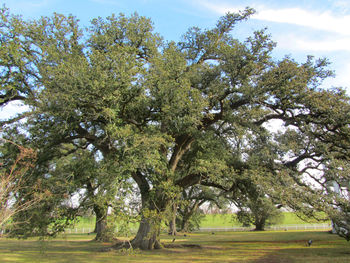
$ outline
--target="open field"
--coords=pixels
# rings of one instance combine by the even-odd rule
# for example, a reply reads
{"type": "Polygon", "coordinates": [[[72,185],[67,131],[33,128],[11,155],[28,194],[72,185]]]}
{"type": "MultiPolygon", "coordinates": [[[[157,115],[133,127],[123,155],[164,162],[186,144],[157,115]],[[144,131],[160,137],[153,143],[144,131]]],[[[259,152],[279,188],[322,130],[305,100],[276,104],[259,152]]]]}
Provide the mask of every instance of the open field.
{"type": "MultiPolygon", "coordinates": [[[[206,228],[208,228],[213,227],[211,228],[220,227],[237,227],[242,225],[237,221],[233,219],[232,214],[207,214],[201,223],[201,227],[206,228]]],[[[319,223],[321,222],[314,221],[306,222],[302,220],[295,215],[295,213],[289,212],[284,212],[282,222],[281,220],[280,225],[293,225],[306,224],[315,223],[319,223]]],[[[324,223],[330,223],[330,221],[326,222],[324,223]]]]}
{"type": "Polygon", "coordinates": [[[92,235],[80,235],[70,234],[46,241],[39,241],[35,239],[25,240],[20,240],[0,238],[0,262],[46,262],[55,263],[72,262],[76,263],[83,262],[93,263],[98,262],[240,262],[273,263],[282,262],[286,263],[297,262],[313,262],[317,263],[328,262],[336,263],[343,262],[349,262],[350,254],[350,244],[343,239],[323,231],[268,231],[264,232],[233,232],[199,233],[177,236],[173,244],[171,236],[161,235],[163,244],[169,244],[174,247],[153,251],[133,251],[129,254],[123,251],[100,252],[101,248],[108,248],[112,243],[99,243],[91,241],[92,235]],[[179,245],[198,244],[200,248],[184,247],[179,245]],[[314,240],[312,246],[308,247],[305,242],[310,239],[314,240]]]}
{"type": "MultiPolygon", "coordinates": [[[[232,214],[207,214],[201,223],[201,228],[205,229],[212,228],[228,228],[241,227],[241,225],[238,221],[234,220],[232,214]]],[[[322,222],[318,222],[314,221],[306,222],[297,217],[294,213],[290,212],[283,212],[283,219],[279,224],[281,227],[288,226],[314,224],[325,224],[327,229],[328,229],[327,225],[330,224],[330,221],[322,222]]],[[[67,233],[87,233],[93,231],[95,222],[95,217],[84,217],[79,219],[73,228],[67,231],[67,233]]],[[[137,229],[136,225],[134,228],[137,229]]],[[[292,228],[293,230],[296,228],[292,228]]]]}

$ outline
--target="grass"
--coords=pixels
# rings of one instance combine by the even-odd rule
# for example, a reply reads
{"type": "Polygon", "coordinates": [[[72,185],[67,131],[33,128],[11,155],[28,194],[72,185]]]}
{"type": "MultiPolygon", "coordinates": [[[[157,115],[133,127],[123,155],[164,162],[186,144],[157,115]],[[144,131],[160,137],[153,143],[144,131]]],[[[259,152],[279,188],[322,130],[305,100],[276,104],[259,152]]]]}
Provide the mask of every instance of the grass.
{"type": "MultiPolygon", "coordinates": [[[[234,220],[231,214],[207,214],[201,223],[201,227],[204,228],[221,228],[238,227],[242,225],[238,222],[239,221],[234,220]]],[[[289,212],[284,212],[283,215],[283,219],[280,225],[297,225],[301,224],[320,223],[316,221],[306,222],[302,220],[295,215],[295,213],[289,212]]],[[[328,223],[330,222],[326,222],[324,223],[328,223]]]]}
{"type": "MultiPolygon", "coordinates": [[[[201,223],[201,228],[222,228],[239,227],[242,225],[234,219],[231,214],[207,214],[201,223]]],[[[320,223],[315,221],[306,222],[297,217],[294,213],[290,212],[283,212],[283,219],[280,225],[297,225],[315,223],[320,223]]],[[[83,217],[78,220],[77,224],[72,229],[78,229],[80,233],[83,228],[86,232],[90,229],[91,232],[94,229],[95,219],[94,217],[83,217]]],[[[321,222],[324,223],[331,223],[329,222],[321,222]]]]}
{"type": "MultiPolygon", "coordinates": [[[[321,223],[330,223],[330,220],[329,220],[325,222],[319,222],[316,220],[315,219],[311,220],[308,222],[303,221],[303,220],[296,216],[296,214],[292,212],[284,212],[283,215],[283,221],[280,223],[283,225],[303,224],[321,223]]],[[[326,217],[324,213],[319,213],[319,216],[322,217],[326,217]]]]}
{"type": "Polygon", "coordinates": [[[84,229],[84,232],[88,232],[88,231],[92,232],[94,230],[95,224],[95,217],[79,217],[77,220],[77,221],[74,226],[74,227],[71,228],[71,230],[75,230],[75,229],[79,230],[79,233],[83,231],[81,230],[84,229]]]}
{"type": "Polygon", "coordinates": [[[198,244],[202,248],[176,247],[153,251],[142,251],[136,250],[130,253],[123,251],[100,252],[101,248],[106,248],[112,245],[111,243],[100,243],[92,241],[93,235],[72,234],[45,241],[40,241],[36,239],[22,240],[0,238],[0,262],[48,262],[52,263],[75,262],[87,262],[91,263],[100,262],[223,262],[254,262],[258,263],[271,262],[275,263],[280,262],[290,263],[295,262],[315,262],[319,263],[328,262],[336,263],[349,262],[350,252],[350,244],[336,235],[332,235],[327,232],[315,231],[266,231],[264,232],[218,232],[214,234],[208,233],[192,233],[185,236],[177,236],[175,242],[171,243],[172,237],[165,235],[161,235],[161,241],[166,244],[198,244]],[[312,246],[307,247],[305,242],[310,239],[314,240],[312,246]]]}

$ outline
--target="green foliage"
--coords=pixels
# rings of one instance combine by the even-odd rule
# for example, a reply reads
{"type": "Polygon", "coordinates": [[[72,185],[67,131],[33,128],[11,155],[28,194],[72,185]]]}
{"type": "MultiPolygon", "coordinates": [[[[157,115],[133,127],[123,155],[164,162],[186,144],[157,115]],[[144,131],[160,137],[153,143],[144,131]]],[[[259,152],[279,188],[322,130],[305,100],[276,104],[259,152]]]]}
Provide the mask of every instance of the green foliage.
{"type": "MultiPolygon", "coordinates": [[[[274,43],[266,30],[256,31],[244,41],[237,40],[230,32],[237,24],[249,18],[255,11],[249,8],[237,13],[227,13],[211,30],[190,29],[179,43],[166,43],[154,32],[150,19],[134,14],[128,17],[122,14],[92,20],[90,28],[80,28],[77,18],[59,14],[28,21],[10,14],[4,6],[0,12],[0,31],[1,105],[6,105],[9,101],[22,100],[29,106],[29,111],[19,117],[3,122],[4,132],[20,140],[18,133],[24,134],[29,145],[39,150],[37,163],[28,184],[42,183],[49,196],[33,214],[42,215],[40,228],[53,225],[51,233],[61,230],[80,210],[65,204],[73,195],[86,191],[80,202],[84,206],[100,205],[104,209],[112,205],[120,187],[128,189],[127,183],[132,179],[137,184],[142,204],[141,219],[154,233],[138,232],[133,245],[145,248],[153,248],[159,239],[150,236],[158,235],[160,222],[172,201],[180,192],[196,185],[218,188],[232,199],[247,195],[264,197],[267,192],[271,201],[312,215],[315,210],[330,210],[336,197],[329,193],[327,184],[337,176],[337,171],[347,167],[350,145],[350,107],[349,98],[343,89],[324,90],[319,87],[323,80],[333,74],[328,68],[328,60],[308,57],[304,63],[298,63],[288,56],[277,62],[272,57],[274,43]],[[285,128],[279,134],[267,128],[271,120],[281,120],[285,128]],[[12,134],[12,127],[18,128],[19,132],[12,134]],[[17,122],[25,116],[26,122],[17,122]]],[[[349,175],[345,173],[341,177],[349,181],[349,175]]],[[[35,226],[35,221],[28,226],[35,226]]]]}
{"type": "Polygon", "coordinates": [[[200,229],[201,225],[202,222],[205,217],[205,215],[201,209],[196,209],[196,210],[192,212],[191,216],[187,219],[189,221],[185,222],[182,221],[186,220],[180,215],[177,219],[177,225],[178,229],[181,229],[181,231],[188,232],[192,232],[200,229]]]}
{"type": "Polygon", "coordinates": [[[275,205],[267,198],[259,198],[255,200],[250,200],[245,204],[246,208],[242,208],[236,213],[237,219],[242,225],[246,227],[251,225],[255,225],[256,230],[264,230],[264,226],[276,225],[282,222],[283,215],[281,211],[275,207],[275,205]]]}
{"type": "Polygon", "coordinates": [[[98,241],[109,242],[113,240],[116,236],[116,231],[117,223],[114,217],[110,216],[108,216],[107,220],[106,225],[101,234],[98,241]]]}
{"type": "Polygon", "coordinates": [[[214,206],[222,208],[226,205],[227,201],[219,195],[219,190],[203,186],[192,186],[182,192],[181,196],[177,199],[176,208],[176,225],[178,230],[188,232],[193,231],[199,229],[201,222],[205,217],[201,207],[204,204],[214,207],[214,206]]]}

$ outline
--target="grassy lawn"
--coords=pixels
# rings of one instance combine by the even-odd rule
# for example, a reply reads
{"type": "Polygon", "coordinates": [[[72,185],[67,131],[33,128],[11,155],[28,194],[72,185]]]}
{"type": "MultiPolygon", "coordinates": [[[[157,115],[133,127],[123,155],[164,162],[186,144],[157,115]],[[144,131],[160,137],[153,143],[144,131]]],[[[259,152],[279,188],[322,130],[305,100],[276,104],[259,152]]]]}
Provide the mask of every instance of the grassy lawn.
{"type": "Polygon", "coordinates": [[[182,262],[273,262],[315,262],[319,263],[326,262],[349,262],[350,254],[350,244],[336,235],[332,235],[327,232],[315,231],[267,231],[263,232],[218,232],[214,234],[208,233],[192,233],[185,236],[177,236],[173,244],[171,236],[162,235],[162,243],[171,244],[176,247],[153,251],[142,251],[136,250],[129,254],[123,251],[100,252],[101,248],[111,247],[111,243],[98,243],[90,240],[94,237],[90,235],[79,235],[71,234],[43,242],[34,239],[26,240],[20,240],[0,238],[0,262],[72,262],[76,263],[81,262],[182,262]],[[201,248],[177,247],[185,244],[199,244],[201,248]],[[312,246],[307,247],[305,242],[310,239],[314,240],[312,246]]]}
{"type": "MultiPolygon", "coordinates": [[[[201,223],[201,228],[221,228],[240,227],[241,225],[240,223],[232,219],[232,214],[207,214],[201,223]]],[[[76,224],[71,230],[74,234],[76,228],[80,234],[84,228],[84,232],[93,231],[95,222],[95,217],[84,217],[80,218],[76,224]]],[[[298,225],[314,223],[331,223],[329,222],[306,222],[297,217],[294,213],[290,212],[283,212],[283,221],[279,224],[284,225],[298,225]]],[[[135,228],[136,230],[136,225],[135,228]]]]}
{"type": "MultiPolygon", "coordinates": [[[[232,219],[232,215],[230,214],[207,214],[201,223],[201,227],[204,228],[221,228],[238,227],[242,225],[238,222],[232,219]]],[[[293,225],[319,223],[330,223],[328,222],[318,222],[314,221],[306,222],[297,217],[294,213],[290,212],[284,212],[283,215],[283,219],[280,225],[293,225]]]]}

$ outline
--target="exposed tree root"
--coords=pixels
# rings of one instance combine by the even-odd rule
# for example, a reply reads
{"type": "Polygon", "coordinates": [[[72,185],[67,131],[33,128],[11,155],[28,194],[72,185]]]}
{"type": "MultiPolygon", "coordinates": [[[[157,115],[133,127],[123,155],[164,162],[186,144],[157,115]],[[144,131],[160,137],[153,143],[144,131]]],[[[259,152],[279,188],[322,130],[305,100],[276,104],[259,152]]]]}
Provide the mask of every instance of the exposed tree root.
{"type": "MultiPolygon", "coordinates": [[[[143,249],[139,247],[134,247],[132,246],[132,242],[128,241],[118,240],[117,241],[112,247],[104,248],[100,251],[103,252],[107,252],[125,249],[131,249],[129,248],[135,249],[140,248],[138,249],[143,249]]],[[[196,244],[182,244],[162,243],[164,244],[160,244],[160,246],[154,248],[154,249],[169,248],[193,248],[200,249],[204,248],[200,245],[196,244]]]]}

